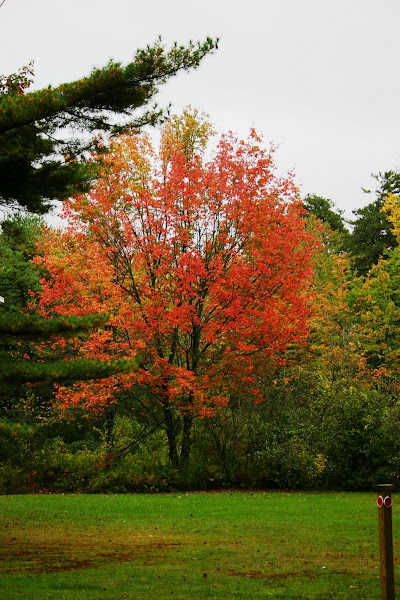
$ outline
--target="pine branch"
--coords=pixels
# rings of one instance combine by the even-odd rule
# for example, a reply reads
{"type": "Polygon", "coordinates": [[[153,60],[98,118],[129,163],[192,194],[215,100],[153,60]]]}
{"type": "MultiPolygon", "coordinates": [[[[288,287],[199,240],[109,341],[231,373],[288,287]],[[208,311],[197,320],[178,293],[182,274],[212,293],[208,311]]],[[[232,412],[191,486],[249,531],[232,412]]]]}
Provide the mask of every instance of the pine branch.
{"type": "Polygon", "coordinates": [[[42,363],[27,359],[10,359],[8,355],[4,353],[0,353],[0,358],[2,367],[0,374],[0,383],[18,382],[19,383],[51,383],[63,381],[73,381],[96,380],[106,378],[116,374],[132,372],[137,369],[137,361],[124,360],[114,361],[101,361],[93,359],[77,359],[69,361],[62,360],[51,363],[42,363]]]}

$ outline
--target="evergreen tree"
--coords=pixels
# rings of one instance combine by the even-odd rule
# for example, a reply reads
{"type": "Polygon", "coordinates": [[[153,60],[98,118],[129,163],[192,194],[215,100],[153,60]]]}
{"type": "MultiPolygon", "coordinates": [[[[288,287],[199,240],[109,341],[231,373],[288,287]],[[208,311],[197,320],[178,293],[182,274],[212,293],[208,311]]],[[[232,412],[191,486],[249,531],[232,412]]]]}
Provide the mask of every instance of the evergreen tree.
{"type": "Polygon", "coordinates": [[[45,319],[28,308],[32,292],[41,291],[41,277],[46,277],[46,271],[31,261],[37,252],[37,243],[44,231],[44,224],[41,217],[16,215],[0,223],[0,294],[3,300],[0,304],[0,382],[4,400],[11,396],[18,396],[21,392],[21,385],[27,382],[53,383],[59,381],[81,379],[94,379],[108,376],[116,372],[130,370],[136,365],[131,361],[112,361],[90,360],[79,357],[74,346],[74,339],[87,337],[95,329],[107,327],[108,315],[103,314],[80,317],[59,317],[51,319],[45,319]]]}
{"type": "MultiPolygon", "coordinates": [[[[386,214],[382,210],[386,198],[388,194],[393,194],[398,195],[400,192],[400,173],[389,171],[372,176],[377,180],[379,186],[376,192],[376,199],[364,207],[354,212],[358,218],[353,222],[354,228],[351,235],[349,248],[353,256],[353,263],[356,270],[360,275],[366,276],[374,264],[377,264],[381,257],[386,258],[390,250],[397,247],[398,243],[393,233],[386,214]]],[[[363,190],[367,193],[371,193],[371,190],[363,190]]]]}
{"type": "Polygon", "coordinates": [[[332,200],[328,199],[312,194],[305,197],[302,202],[307,217],[314,217],[324,224],[325,231],[322,238],[325,248],[335,252],[345,252],[348,250],[350,233],[346,226],[346,221],[343,216],[344,211],[336,208],[332,200]]]}
{"type": "Polygon", "coordinates": [[[8,311],[20,311],[26,309],[32,293],[40,290],[40,280],[44,271],[31,261],[37,252],[37,243],[43,232],[44,224],[42,218],[36,215],[23,215],[17,214],[5,220],[0,225],[0,294],[4,300],[4,307],[8,311]]]}
{"type": "Polygon", "coordinates": [[[88,151],[99,149],[107,143],[99,137],[100,133],[107,137],[116,135],[129,129],[136,129],[148,124],[154,124],[162,119],[164,112],[156,107],[137,113],[137,109],[147,106],[157,92],[158,87],[180,71],[185,71],[198,67],[203,57],[217,48],[217,42],[208,38],[203,44],[190,42],[187,47],[175,45],[167,52],[160,42],[137,51],[132,62],[126,66],[111,61],[103,68],[94,70],[89,76],[75,82],[63,84],[55,88],[49,87],[35,92],[25,93],[32,80],[33,72],[32,65],[23,68],[19,73],[0,78],[0,204],[10,207],[21,206],[33,212],[44,213],[48,210],[53,199],[65,199],[76,191],[87,191],[95,175],[93,165],[88,159],[88,151]]]}
{"type": "Polygon", "coordinates": [[[308,214],[312,214],[324,223],[329,225],[332,230],[344,234],[348,234],[348,231],[346,227],[346,222],[343,216],[344,211],[336,208],[332,200],[323,198],[323,197],[312,194],[306,196],[303,201],[303,206],[307,213],[308,214]]]}
{"type": "MultiPolygon", "coordinates": [[[[0,77],[0,205],[8,207],[22,207],[32,212],[46,213],[53,199],[63,200],[75,192],[88,190],[96,174],[93,163],[89,159],[89,151],[106,151],[107,139],[128,130],[137,129],[147,124],[154,124],[163,118],[163,112],[156,107],[137,113],[137,109],[148,106],[160,86],[180,71],[198,67],[203,57],[217,48],[217,42],[208,38],[203,44],[190,42],[187,47],[175,45],[167,52],[160,42],[137,51],[132,62],[126,66],[110,61],[106,67],[94,70],[88,77],[56,88],[49,87],[32,93],[25,93],[33,79],[33,64],[23,67],[19,73],[0,77]]],[[[0,308],[0,341],[1,381],[53,381],[57,379],[81,379],[103,377],[113,372],[133,368],[129,361],[118,364],[105,361],[67,360],[56,352],[37,352],[37,345],[41,340],[59,336],[69,337],[73,333],[87,331],[105,321],[105,315],[76,319],[58,318],[48,322],[37,316],[23,315],[31,291],[39,288],[39,271],[31,262],[39,222],[16,219],[3,223],[0,245],[0,294],[6,301],[0,308]]]]}

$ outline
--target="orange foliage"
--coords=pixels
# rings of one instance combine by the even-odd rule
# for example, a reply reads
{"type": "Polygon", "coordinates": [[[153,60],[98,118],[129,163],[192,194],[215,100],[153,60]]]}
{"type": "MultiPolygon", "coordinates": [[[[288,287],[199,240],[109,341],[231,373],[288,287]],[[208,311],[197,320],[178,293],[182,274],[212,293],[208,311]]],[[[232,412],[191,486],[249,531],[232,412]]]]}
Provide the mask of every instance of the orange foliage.
{"type": "Polygon", "coordinates": [[[266,151],[254,130],[246,141],[239,141],[230,133],[220,138],[211,158],[207,158],[207,142],[214,132],[196,114],[186,112],[182,117],[173,119],[164,129],[158,154],[147,136],[124,135],[117,140],[91,193],[73,198],[64,204],[64,214],[69,224],[66,230],[48,234],[43,243],[43,262],[53,278],[44,282],[39,305],[43,314],[85,314],[105,312],[111,316],[107,331],[95,332],[80,350],[85,356],[118,358],[141,355],[140,368],[136,374],[112,376],[102,390],[95,382],[75,385],[73,391],[60,388],[59,393],[66,403],[82,402],[91,407],[112,401],[118,391],[139,384],[164,406],[170,405],[192,414],[209,415],[215,405],[225,404],[232,393],[246,390],[260,401],[259,378],[270,361],[282,361],[289,346],[303,342],[307,336],[308,300],[316,241],[306,227],[292,177],[279,178],[275,173],[273,149],[266,151]]]}

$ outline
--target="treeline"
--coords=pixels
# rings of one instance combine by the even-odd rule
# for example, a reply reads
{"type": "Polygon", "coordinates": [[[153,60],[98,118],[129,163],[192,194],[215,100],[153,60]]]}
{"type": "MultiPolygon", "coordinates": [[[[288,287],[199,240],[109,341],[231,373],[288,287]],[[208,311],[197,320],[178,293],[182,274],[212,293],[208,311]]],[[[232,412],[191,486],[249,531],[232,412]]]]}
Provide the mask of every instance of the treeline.
{"type": "MultiPolygon", "coordinates": [[[[302,293],[307,300],[302,309],[307,326],[300,336],[277,348],[275,356],[253,347],[255,360],[248,371],[248,346],[229,359],[239,361],[231,366],[216,355],[207,358],[204,374],[198,371],[199,387],[205,386],[205,376],[217,364],[224,373],[214,375],[219,398],[208,380],[207,397],[185,378],[182,363],[175,368],[181,373],[153,373],[151,382],[145,376],[143,331],[137,332],[137,349],[132,353],[122,333],[118,306],[110,317],[111,307],[116,305],[115,272],[105,273],[105,265],[97,267],[92,220],[86,246],[74,226],[69,233],[49,231],[38,216],[15,216],[3,221],[0,239],[0,275],[5,302],[2,308],[2,395],[0,428],[2,492],[57,491],[162,491],[174,489],[213,489],[223,487],[249,487],[327,489],[370,489],[377,480],[397,480],[399,469],[400,441],[398,389],[399,253],[396,237],[399,211],[396,196],[386,196],[386,180],[397,181],[394,173],[380,175],[381,184],[372,203],[363,210],[351,232],[331,201],[313,195],[305,198],[299,214],[306,234],[313,240],[313,273],[302,293]],[[190,418],[190,460],[173,462],[158,378],[172,378],[176,395],[168,408],[174,420],[176,452],[183,448],[185,419],[190,418]],[[371,245],[357,242],[362,218],[372,215],[382,243],[379,253],[371,245]],[[117,372],[116,361],[136,355],[134,365],[117,372]],[[63,363],[71,366],[67,375],[56,372],[63,363]],[[16,365],[27,367],[27,375],[15,374],[16,365]],[[99,364],[110,371],[95,372],[99,364]],[[43,376],[43,365],[51,374],[43,376]]],[[[115,225],[104,210],[95,214],[107,219],[99,240],[115,225]]],[[[87,197],[73,200],[75,211],[84,209],[87,220],[87,197]]],[[[130,313],[132,300],[129,294],[122,318],[138,319],[137,314],[130,313]]],[[[159,343],[159,321],[152,325],[153,344],[159,343]]],[[[229,332],[218,338],[218,354],[229,332]]],[[[183,334],[193,343],[193,332],[183,334]]],[[[118,304],[123,302],[118,286],[118,304]]],[[[177,316],[171,320],[175,332],[177,316]]],[[[128,240],[121,247],[128,252],[128,240]]],[[[235,270],[236,286],[240,274],[235,270]]],[[[259,312],[257,327],[262,325],[259,312]]]]}
{"type": "Polygon", "coordinates": [[[380,172],[373,201],[358,212],[350,227],[331,201],[315,195],[300,199],[292,177],[277,176],[273,148],[266,148],[253,129],[247,140],[238,140],[231,133],[218,135],[208,117],[191,108],[163,123],[158,148],[138,127],[138,121],[114,131],[103,108],[139,106],[155,92],[150,83],[145,96],[135,95],[140,76],[152,80],[155,66],[160,82],[179,69],[193,67],[214,46],[210,40],[204,47],[177,48],[166,56],[160,46],[137,53],[135,77],[113,65],[84,82],[77,82],[72,95],[47,92],[47,112],[36,120],[29,113],[34,97],[24,106],[27,72],[4,80],[0,100],[11,106],[1,162],[14,165],[2,194],[3,203],[44,211],[46,198],[63,197],[64,229],[49,229],[37,215],[16,214],[2,221],[0,237],[0,391],[0,483],[3,493],[40,491],[131,492],[242,487],[325,489],[369,489],[379,480],[397,481],[399,470],[399,296],[400,174],[380,172]],[[67,142],[62,140],[57,161],[53,135],[56,122],[62,128],[74,113],[81,129],[95,110],[96,130],[108,132],[112,137],[67,154],[67,142]],[[33,186],[29,195],[12,183],[15,170],[33,186]],[[114,81],[116,95],[104,97],[98,85],[108,85],[114,81]],[[122,85],[123,99],[118,95],[121,77],[127,77],[133,89],[122,85]],[[31,143],[29,157],[20,144],[31,143]],[[76,91],[82,83],[82,95],[76,100],[76,91]],[[21,128],[22,137],[11,135],[21,128]]]}

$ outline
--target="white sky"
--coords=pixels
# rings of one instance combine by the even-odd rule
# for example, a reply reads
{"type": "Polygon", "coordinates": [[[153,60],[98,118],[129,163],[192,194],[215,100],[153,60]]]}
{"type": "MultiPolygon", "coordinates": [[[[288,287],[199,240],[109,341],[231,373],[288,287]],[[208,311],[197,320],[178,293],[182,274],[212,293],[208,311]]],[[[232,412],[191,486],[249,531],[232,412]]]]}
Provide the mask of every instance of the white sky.
{"type": "Polygon", "coordinates": [[[267,142],[279,143],[277,161],[280,171],[293,169],[302,194],[313,193],[329,198],[350,217],[352,212],[374,199],[362,193],[361,187],[374,187],[370,173],[400,168],[400,86],[398,33],[400,18],[400,0],[220,0],[150,0],[6,0],[0,9],[0,73],[8,74],[34,59],[37,88],[72,81],[88,74],[93,67],[102,67],[112,58],[125,64],[130,61],[136,49],[152,43],[160,34],[167,45],[175,41],[184,44],[190,39],[203,41],[206,36],[220,37],[220,50],[206,58],[199,69],[179,76],[162,88],[157,100],[162,106],[171,101],[175,112],[190,104],[206,111],[222,130],[232,130],[243,138],[253,124],[267,142]]]}

